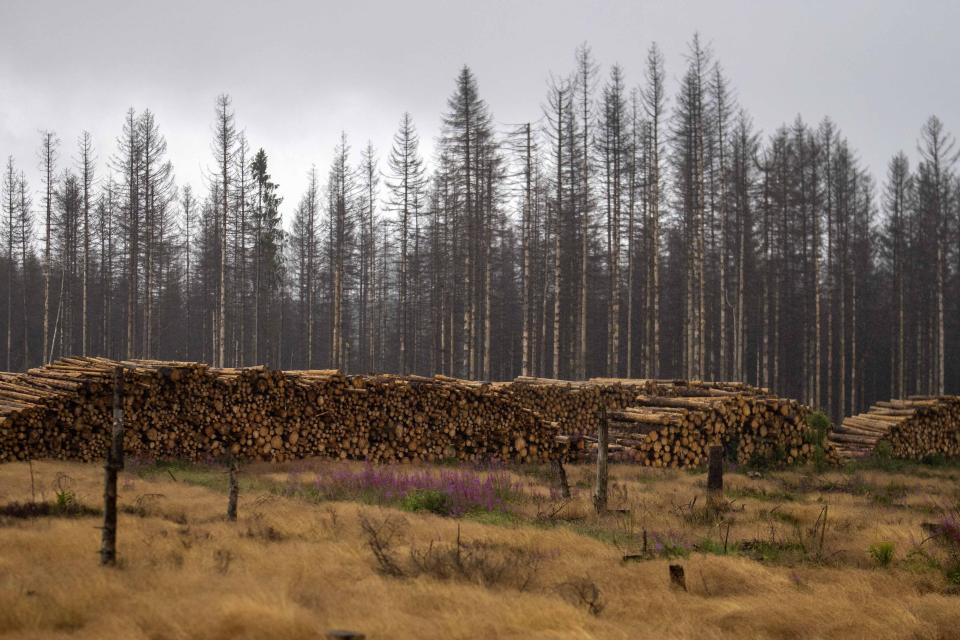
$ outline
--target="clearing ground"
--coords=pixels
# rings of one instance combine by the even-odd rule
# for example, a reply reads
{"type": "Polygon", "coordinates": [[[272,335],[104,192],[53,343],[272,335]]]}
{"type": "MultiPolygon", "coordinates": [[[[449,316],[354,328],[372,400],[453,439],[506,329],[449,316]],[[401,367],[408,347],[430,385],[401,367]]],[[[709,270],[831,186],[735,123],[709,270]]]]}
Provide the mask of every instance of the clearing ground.
{"type": "Polygon", "coordinates": [[[573,498],[561,498],[550,468],[537,466],[479,470],[450,467],[368,467],[361,464],[306,461],[287,465],[251,465],[242,470],[239,520],[225,520],[227,478],[221,466],[130,463],[120,479],[119,567],[98,567],[102,470],[94,465],[46,462],[0,465],[0,636],[13,638],[316,639],[333,627],[363,631],[368,639],[553,638],[907,638],[960,639],[960,540],[956,520],[960,505],[960,467],[870,463],[828,472],[727,473],[723,504],[706,506],[703,473],[620,466],[611,469],[611,514],[595,516],[590,501],[592,466],[567,467],[573,498]],[[670,584],[669,564],[684,566],[687,592],[670,584]]]}

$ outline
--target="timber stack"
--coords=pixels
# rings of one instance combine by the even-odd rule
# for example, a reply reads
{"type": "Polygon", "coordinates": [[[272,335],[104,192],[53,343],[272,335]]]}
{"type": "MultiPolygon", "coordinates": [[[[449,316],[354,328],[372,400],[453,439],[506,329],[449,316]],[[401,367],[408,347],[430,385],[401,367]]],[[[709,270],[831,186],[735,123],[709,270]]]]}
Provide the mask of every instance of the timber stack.
{"type": "MultiPolygon", "coordinates": [[[[316,456],[382,462],[409,462],[437,460],[539,462],[586,457],[593,451],[600,420],[609,420],[613,458],[661,467],[701,465],[711,444],[723,444],[732,459],[742,462],[757,460],[791,463],[810,459],[814,450],[803,404],[770,395],[767,390],[739,383],[601,378],[580,382],[521,377],[509,383],[480,383],[441,376],[345,375],[336,370],[278,371],[263,367],[213,368],[200,363],[71,357],[19,374],[0,374],[0,461],[51,458],[90,461],[103,458],[112,424],[112,377],[118,364],[124,370],[125,451],[146,458],[208,459],[229,455],[241,458],[280,461],[316,456]]],[[[921,447],[909,433],[890,432],[904,452],[921,447]]],[[[934,440],[933,430],[922,438],[934,440]]]]}
{"type": "Polygon", "coordinates": [[[625,408],[638,393],[648,392],[653,388],[647,381],[633,380],[628,384],[599,384],[594,381],[571,381],[530,377],[518,377],[512,382],[494,384],[526,407],[538,413],[548,420],[557,422],[562,433],[575,438],[596,434],[602,410],[616,410],[625,408]]]}
{"type": "Polygon", "coordinates": [[[115,367],[122,364],[124,379],[125,448],[129,455],[151,458],[205,459],[230,454],[246,459],[280,461],[315,456],[383,462],[436,461],[440,460],[542,462],[558,457],[562,445],[557,443],[557,424],[547,421],[492,385],[441,377],[397,376],[348,376],[332,370],[279,371],[258,367],[222,369],[195,363],[139,360],[119,362],[101,358],[72,357],[20,374],[0,374],[0,461],[52,458],[92,461],[104,457],[112,422],[112,378],[115,367]]]}
{"type": "Polygon", "coordinates": [[[834,429],[828,437],[843,460],[871,456],[882,441],[888,443],[890,456],[901,459],[920,460],[931,457],[960,458],[960,396],[911,396],[907,398],[874,403],[867,412],[845,418],[841,426],[834,429]]]}
{"type": "MultiPolygon", "coordinates": [[[[715,382],[661,379],[594,378],[587,382],[578,382],[522,377],[508,385],[510,392],[525,406],[538,409],[545,417],[558,423],[565,441],[569,442],[571,458],[584,457],[595,448],[597,430],[605,412],[609,425],[611,458],[659,467],[699,466],[705,463],[710,444],[722,444],[731,458],[740,463],[761,461],[790,464],[808,461],[815,455],[817,436],[807,424],[808,408],[797,401],[774,396],[766,389],[739,382],[715,382]]],[[[833,457],[828,445],[827,458],[833,457]]]]}
{"type": "Polygon", "coordinates": [[[797,401],[770,396],[730,395],[660,396],[642,395],[635,398],[633,406],[609,414],[612,442],[622,447],[622,456],[629,460],[654,467],[684,467],[706,465],[710,445],[723,445],[728,456],[741,464],[756,462],[791,464],[805,462],[813,457],[815,449],[815,435],[805,420],[809,410],[797,401]]]}

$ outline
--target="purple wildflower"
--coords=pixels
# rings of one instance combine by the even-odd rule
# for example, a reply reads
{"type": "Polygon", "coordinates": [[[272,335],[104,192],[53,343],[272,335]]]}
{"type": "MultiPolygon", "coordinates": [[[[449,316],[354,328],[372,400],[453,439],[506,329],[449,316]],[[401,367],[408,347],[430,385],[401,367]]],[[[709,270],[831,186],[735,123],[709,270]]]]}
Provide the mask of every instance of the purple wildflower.
{"type": "Polygon", "coordinates": [[[361,468],[339,467],[316,474],[315,487],[319,494],[329,498],[365,498],[380,502],[397,502],[413,491],[434,491],[444,494],[449,501],[452,515],[461,515],[476,510],[493,511],[506,509],[506,503],[512,496],[522,493],[522,486],[511,481],[506,471],[494,470],[480,473],[472,471],[442,469],[436,472],[425,470],[410,471],[389,467],[367,464],[361,468]]]}

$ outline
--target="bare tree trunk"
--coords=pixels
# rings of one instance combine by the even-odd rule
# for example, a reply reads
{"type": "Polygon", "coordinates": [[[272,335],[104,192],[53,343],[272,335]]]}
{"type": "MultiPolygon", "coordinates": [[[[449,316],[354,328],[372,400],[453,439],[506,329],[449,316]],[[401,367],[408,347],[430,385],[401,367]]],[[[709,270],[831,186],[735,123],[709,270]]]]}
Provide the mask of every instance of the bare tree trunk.
{"type": "MultiPolygon", "coordinates": [[[[553,297],[552,334],[552,378],[560,378],[560,328],[561,306],[561,237],[564,206],[563,195],[563,128],[565,124],[563,114],[564,97],[563,91],[558,89],[557,93],[556,166],[556,200],[553,219],[553,297]]],[[[546,296],[544,302],[546,307],[546,296]]],[[[572,150],[573,145],[569,145],[572,150]]]]}
{"type": "Polygon", "coordinates": [[[554,237],[553,292],[554,298],[552,340],[553,353],[552,364],[552,378],[560,378],[560,332],[561,304],[560,287],[561,283],[560,234],[560,214],[557,210],[555,221],[554,237]]]}
{"type": "Polygon", "coordinates": [[[53,210],[54,186],[54,168],[56,140],[53,133],[48,131],[43,133],[43,163],[45,190],[45,231],[43,273],[43,306],[42,335],[43,345],[42,350],[43,364],[47,364],[50,360],[49,328],[50,306],[50,271],[51,249],[51,230],[53,210]]]}
{"type": "Polygon", "coordinates": [[[531,274],[531,257],[530,253],[532,209],[532,147],[531,126],[529,122],[524,125],[525,139],[525,167],[524,171],[525,185],[525,192],[522,212],[521,235],[522,268],[521,277],[522,296],[521,359],[521,372],[523,376],[530,376],[531,345],[530,336],[530,301],[532,289],[531,274]]]}
{"type": "Polygon", "coordinates": [[[582,135],[583,139],[581,173],[582,180],[580,210],[581,216],[579,306],[579,336],[577,342],[579,349],[576,359],[577,367],[577,378],[585,379],[587,375],[587,361],[588,345],[587,341],[588,269],[589,221],[590,191],[589,171],[590,125],[590,85],[592,70],[589,48],[583,47],[578,54],[579,71],[582,93],[581,97],[582,135]]]}
{"type": "Polygon", "coordinates": [[[255,364],[260,364],[260,333],[261,329],[260,322],[261,304],[260,299],[261,289],[262,259],[261,255],[262,249],[262,230],[264,211],[264,187],[262,179],[258,177],[257,184],[256,214],[254,236],[254,266],[252,336],[252,359],[255,364]]]}
{"type": "Polygon", "coordinates": [[[153,143],[150,138],[151,129],[147,125],[143,130],[143,173],[142,186],[144,197],[144,251],[145,255],[144,268],[144,291],[142,345],[140,352],[143,357],[151,358],[152,327],[153,297],[154,252],[155,244],[153,235],[155,222],[154,193],[153,194],[151,152],[153,148],[153,143]]]}
{"type": "MultiPolygon", "coordinates": [[[[15,197],[17,188],[14,172],[12,156],[8,161],[4,187],[7,192],[7,271],[7,293],[6,297],[7,313],[5,371],[12,371],[13,299],[13,276],[15,265],[13,248],[16,229],[15,216],[18,215],[15,197]]],[[[26,284],[26,273],[23,272],[24,287],[26,284]]]]}
{"type": "Polygon", "coordinates": [[[29,337],[28,325],[27,290],[26,282],[28,246],[28,234],[26,230],[28,223],[27,215],[28,203],[26,192],[26,181],[22,171],[19,182],[20,194],[20,202],[19,213],[21,217],[18,227],[20,232],[21,252],[21,275],[22,279],[21,294],[21,307],[23,323],[22,337],[23,341],[23,369],[28,370],[30,362],[29,337]]]}
{"type": "Polygon", "coordinates": [[[858,412],[857,397],[857,368],[858,364],[857,351],[857,273],[855,267],[852,272],[851,295],[851,370],[850,395],[850,415],[854,415],[858,412]]]}
{"type": "Polygon", "coordinates": [[[769,377],[770,370],[769,363],[771,326],[770,309],[771,276],[773,271],[772,262],[772,247],[769,184],[769,159],[766,159],[764,167],[763,205],[764,215],[764,253],[765,259],[762,292],[762,314],[763,318],[762,337],[762,374],[759,378],[761,387],[769,387],[769,377]]]}
{"type": "Polygon", "coordinates": [[[814,292],[814,370],[813,375],[814,379],[812,407],[820,407],[823,400],[822,396],[821,381],[822,362],[821,325],[821,309],[822,289],[820,275],[820,213],[815,207],[812,213],[813,219],[813,228],[812,265],[814,292]]]}
{"type": "Polygon", "coordinates": [[[945,336],[944,323],[944,252],[942,235],[938,234],[937,242],[936,279],[936,346],[935,383],[934,387],[937,395],[944,395],[944,365],[945,355],[944,340],[945,336]]]}
{"type": "Polygon", "coordinates": [[[895,269],[897,281],[896,285],[897,307],[897,330],[896,353],[895,385],[893,397],[898,398],[903,398],[905,389],[904,382],[905,334],[905,320],[904,299],[902,265],[898,259],[895,269]]]}
{"type": "Polygon", "coordinates": [[[698,95],[698,101],[696,135],[695,157],[696,213],[696,246],[695,250],[696,258],[696,314],[695,339],[696,377],[702,380],[705,376],[705,345],[706,323],[705,294],[705,205],[704,182],[704,137],[701,99],[698,95]]]}
{"type": "Polygon", "coordinates": [[[632,100],[632,119],[630,152],[632,156],[629,168],[628,190],[627,253],[627,264],[626,305],[627,309],[626,328],[626,377],[633,378],[634,342],[635,271],[636,267],[635,260],[636,249],[635,244],[635,226],[638,164],[640,156],[637,132],[638,128],[636,94],[632,100]]]}
{"type": "Polygon", "coordinates": [[[659,248],[660,224],[660,120],[663,103],[663,58],[654,44],[648,52],[646,77],[647,85],[643,95],[646,113],[650,121],[650,135],[647,168],[647,204],[648,262],[647,319],[648,360],[645,364],[646,376],[656,377],[660,376],[660,280],[659,265],[660,261],[659,248]]]}
{"type": "Polygon", "coordinates": [[[826,401],[825,408],[832,418],[837,419],[834,403],[834,340],[833,336],[834,326],[834,309],[836,301],[836,283],[833,265],[834,240],[833,203],[831,152],[832,138],[831,131],[828,127],[824,143],[825,162],[824,167],[826,181],[825,188],[827,199],[827,257],[826,274],[827,278],[826,329],[826,349],[827,353],[826,376],[826,401]]]}
{"type": "Polygon", "coordinates": [[[83,256],[81,293],[82,297],[81,324],[82,322],[81,352],[86,357],[89,347],[88,324],[88,294],[90,241],[89,224],[90,196],[91,184],[93,180],[90,154],[91,148],[91,137],[88,132],[84,132],[81,141],[82,186],[83,190],[83,256]]]}
{"type": "Polygon", "coordinates": [[[610,375],[615,376],[619,375],[620,369],[619,357],[620,353],[620,267],[621,235],[621,203],[622,193],[621,174],[622,144],[621,140],[622,118],[617,113],[613,124],[612,179],[613,177],[612,204],[610,273],[610,337],[608,351],[608,370],[610,375]]]}
{"type": "MultiPolygon", "coordinates": [[[[483,328],[482,379],[487,380],[491,378],[491,290],[492,279],[491,254],[493,226],[491,219],[487,219],[485,224],[486,230],[484,247],[483,251],[485,255],[484,266],[483,297],[483,328]]],[[[491,174],[487,176],[487,207],[488,213],[484,214],[485,218],[492,218],[492,189],[493,179],[491,174]]]]}
{"type": "Polygon", "coordinates": [[[846,341],[846,326],[847,322],[846,301],[846,273],[847,269],[846,244],[846,232],[842,228],[839,232],[840,238],[840,252],[838,264],[839,284],[839,297],[838,308],[839,312],[838,329],[838,354],[839,360],[838,365],[839,369],[838,378],[838,410],[834,413],[838,420],[842,417],[846,409],[847,394],[846,389],[847,365],[846,352],[847,348],[846,341]]]}
{"type": "Polygon", "coordinates": [[[826,330],[827,342],[826,389],[827,396],[825,407],[830,416],[836,418],[834,403],[834,333],[833,329],[834,325],[835,282],[835,276],[833,272],[832,243],[832,233],[828,233],[827,271],[828,277],[827,288],[828,286],[827,297],[826,330]]]}
{"type": "Polygon", "coordinates": [[[745,278],[744,267],[747,233],[745,216],[740,214],[737,266],[737,294],[736,307],[734,356],[735,360],[735,376],[737,380],[745,380],[744,358],[745,354],[745,329],[744,324],[745,278]]]}
{"type": "Polygon", "coordinates": [[[217,143],[219,147],[221,201],[220,203],[218,237],[219,245],[218,302],[217,307],[215,360],[216,366],[226,366],[226,303],[227,237],[228,233],[230,174],[230,164],[233,159],[233,146],[235,139],[235,132],[233,124],[233,116],[230,110],[230,98],[225,95],[218,96],[218,120],[217,143]]]}
{"type": "Polygon", "coordinates": [[[719,270],[719,373],[721,379],[728,379],[727,312],[728,299],[727,292],[727,263],[729,224],[726,188],[726,166],[725,162],[726,124],[725,102],[720,68],[716,66],[717,116],[717,133],[718,163],[719,205],[721,217],[721,232],[719,270]]]}

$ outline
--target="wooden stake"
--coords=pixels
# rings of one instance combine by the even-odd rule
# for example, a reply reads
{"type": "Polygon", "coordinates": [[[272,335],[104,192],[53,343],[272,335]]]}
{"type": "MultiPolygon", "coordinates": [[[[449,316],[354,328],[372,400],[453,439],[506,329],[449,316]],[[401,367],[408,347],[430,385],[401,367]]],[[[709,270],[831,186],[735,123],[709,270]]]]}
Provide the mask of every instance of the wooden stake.
{"type": "Polygon", "coordinates": [[[565,499],[571,498],[571,492],[568,480],[562,460],[558,458],[555,461],[555,465],[562,497],[565,499]]]}
{"type": "Polygon", "coordinates": [[[723,490],[724,451],[722,445],[710,445],[709,452],[708,477],[707,479],[708,501],[711,506],[715,505],[722,500],[723,490]]]}
{"type": "Polygon", "coordinates": [[[229,491],[227,511],[227,517],[229,521],[236,521],[237,517],[237,507],[239,488],[237,476],[238,470],[238,465],[235,457],[231,457],[229,465],[229,491]]]}
{"type": "Polygon", "coordinates": [[[594,497],[594,505],[598,514],[607,511],[608,494],[608,421],[605,407],[601,407],[601,416],[598,433],[597,472],[596,485],[594,497]]]}
{"type": "Polygon", "coordinates": [[[113,419],[113,425],[111,442],[107,454],[105,468],[104,507],[104,522],[102,530],[102,541],[100,555],[100,565],[105,566],[112,566],[116,564],[117,505],[117,482],[118,472],[123,469],[124,463],[123,439],[124,435],[123,390],[123,367],[118,365],[114,368],[113,419]]]}
{"type": "Polygon", "coordinates": [[[32,457],[28,462],[29,466],[31,481],[31,501],[35,503],[36,501],[35,477],[32,462],[32,457]]]}
{"type": "Polygon", "coordinates": [[[819,545],[818,555],[822,557],[823,550],[825,533],[827,522],[828,508],[829,504],[825,504],[823,510],[823,518],[821,526],[819,545]]]}

